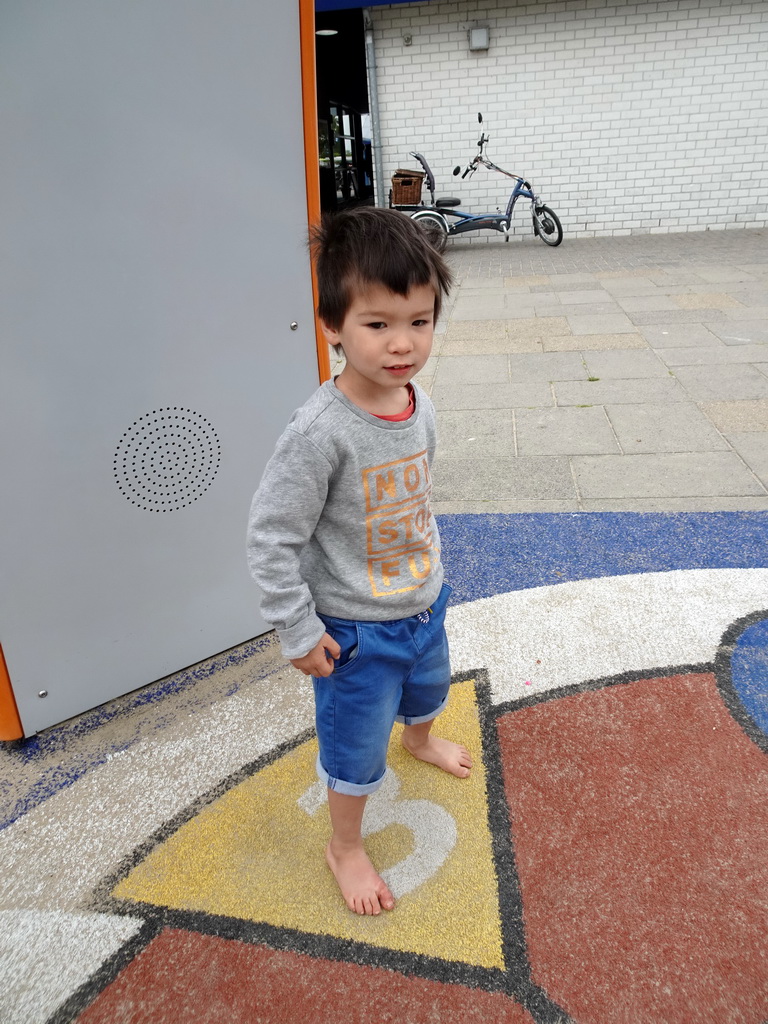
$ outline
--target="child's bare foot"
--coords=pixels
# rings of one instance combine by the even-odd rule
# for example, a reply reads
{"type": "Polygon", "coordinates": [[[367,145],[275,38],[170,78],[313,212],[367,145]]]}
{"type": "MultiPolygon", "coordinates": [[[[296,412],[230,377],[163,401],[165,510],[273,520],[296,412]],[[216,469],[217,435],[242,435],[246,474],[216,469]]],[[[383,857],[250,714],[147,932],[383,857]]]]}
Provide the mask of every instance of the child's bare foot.
{"type": "Polygon", "coordinates": [[[468,750],[460,745],[444,739],[428,734],[424,740],[410,734],[408,728],[403,730],[402,739],[403,746],[416,758],[435,765],[448,772],[460,778],[465,778],[469,776],[472,765],[472,759],[468,750]]]}
{"type": "Polygon", "coordinates": [[[360,915],[378,915],[381,909],[390,910],[394,908],[395,902],[391,892],[370,861],[361,843],[351,847],[346,847],[331,840],[326,849],[326,859],[349,909],[360,915]]]}

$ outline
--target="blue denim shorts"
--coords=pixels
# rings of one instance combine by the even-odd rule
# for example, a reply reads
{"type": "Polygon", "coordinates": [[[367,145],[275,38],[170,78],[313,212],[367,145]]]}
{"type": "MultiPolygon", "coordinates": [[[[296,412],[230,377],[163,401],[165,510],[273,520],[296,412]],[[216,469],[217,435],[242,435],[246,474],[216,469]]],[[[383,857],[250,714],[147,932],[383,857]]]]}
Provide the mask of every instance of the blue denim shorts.
{"type": "Polygon", "coordinates": [[[330,677],[313,677],[319,750],[317,765],[318,775],[333,790],[355,796],[373,793],[383,783],[390,734],[395,721],[410,725],[432,720],[446,707],[450,685],[450,670],[448,644],[444,626],[446,606],[452,589],[445,583],[431,608],[409,618],[383,622],[346,620],[319,614],[328,633],[342,648],[330,677]]]}

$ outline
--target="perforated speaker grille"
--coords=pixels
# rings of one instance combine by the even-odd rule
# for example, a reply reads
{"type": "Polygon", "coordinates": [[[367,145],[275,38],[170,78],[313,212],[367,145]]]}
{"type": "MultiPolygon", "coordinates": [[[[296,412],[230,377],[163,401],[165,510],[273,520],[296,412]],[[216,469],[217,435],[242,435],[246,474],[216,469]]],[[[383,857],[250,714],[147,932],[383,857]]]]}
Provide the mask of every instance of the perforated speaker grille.
{"type": "Polygon", "coordinates": [[[172,512],[185,507],[198,500],[211,485],[218,471],[221,459],[221,449],[218,437],[211,423],[199,413],[180,407],[167,407],[152,411],[138,418],[123,435],[118,443],[113,462],[115,480],[120,491],[131,504],[152,512],[172,512]]]}

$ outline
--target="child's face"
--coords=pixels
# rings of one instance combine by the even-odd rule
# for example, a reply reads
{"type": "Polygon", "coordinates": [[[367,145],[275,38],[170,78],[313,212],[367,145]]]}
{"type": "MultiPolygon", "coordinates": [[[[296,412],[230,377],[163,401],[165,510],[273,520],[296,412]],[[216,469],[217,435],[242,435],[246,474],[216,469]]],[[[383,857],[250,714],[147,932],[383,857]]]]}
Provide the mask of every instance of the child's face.
{"type": "Polygon", "coordinates": [[[431,352],[433,338],[435,293],[430,285],[415,286],[406,296],[396,295],[380,285],[369,285],[365,291],[357,294],[339,331],[324,325],[325,336],[332,345],[342,345],[346,361],[342,376],[353,391],[370,396],[402,387],[423,368],[431,352]]]}

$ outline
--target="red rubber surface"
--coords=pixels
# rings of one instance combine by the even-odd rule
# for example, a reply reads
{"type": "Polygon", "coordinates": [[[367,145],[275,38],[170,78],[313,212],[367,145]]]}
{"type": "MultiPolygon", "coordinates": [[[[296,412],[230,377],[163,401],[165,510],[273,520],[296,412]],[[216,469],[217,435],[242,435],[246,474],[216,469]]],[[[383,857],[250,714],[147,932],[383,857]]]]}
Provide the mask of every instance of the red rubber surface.
{"type": "Polygon", "coordinates": [[[768,1018],[768,761],[728,714],[710,674],[695,674],[616,685],[541,704],[503,716],[498,726],[533,979],[580,1024],[760,1024],[768,1018]]]}

